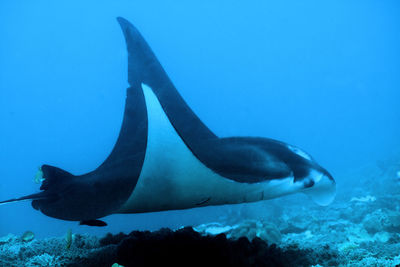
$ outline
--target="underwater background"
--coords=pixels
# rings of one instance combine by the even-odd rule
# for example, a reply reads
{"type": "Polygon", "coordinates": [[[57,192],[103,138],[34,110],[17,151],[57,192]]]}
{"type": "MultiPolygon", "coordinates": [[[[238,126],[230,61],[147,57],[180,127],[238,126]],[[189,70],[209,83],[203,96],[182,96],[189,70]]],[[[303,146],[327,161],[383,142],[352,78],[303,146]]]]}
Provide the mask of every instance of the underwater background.
{"type": "MultiPolygon", "coordinates": [[[[131,21],[139,30],[150,45],[183,98],[204,123],[219,136],[260,136],[273,138],[298,146],[309,153],[332,174],[337,182],[338,198],[334,203],[356,210],[354,203],[361,199],[366,213],[372,213],[370,199],[379,199],[379,194],[393,197],[391,211],[400,213],[400,34],[400,3],[396,1],[285,1],[0,1],[0,201],[40,191],[39,185],[34,182],[35,173],[42,164],[54,165],[76,174],[86,173],[100,165],[110,152],[117,138],[122,120],[127,83],[127,54],[124,39],[115,17],[121,16],[131,21]]],[[[28,201],[0,206],[0,237],[12,233],[18,236],[30,229],[38,239],[63,235],[70,229],[75,233],[101,235],[136,230],[154,230],[164,227],[176,228],[216,221],[223,216],[245,216],[246,212],[272,221],[277,215],[271,209],[288,209],[305,218],[316,204],[301,194],[260,203],[141,214],[106,216],[108,227],[96,228],[50,218],[33,209],[28,201]]],[[[316,220],[328,216],[332,206],[318,208],[316,220]]]]}

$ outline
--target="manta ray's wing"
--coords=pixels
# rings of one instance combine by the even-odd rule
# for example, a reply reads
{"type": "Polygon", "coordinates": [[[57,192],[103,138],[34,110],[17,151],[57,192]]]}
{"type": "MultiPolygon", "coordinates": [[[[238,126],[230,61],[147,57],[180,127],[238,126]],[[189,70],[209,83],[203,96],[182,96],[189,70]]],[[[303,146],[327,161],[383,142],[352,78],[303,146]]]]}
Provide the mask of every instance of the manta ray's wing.
{"type": "Polygon", "coordinates": [[[271,179],[287,177],[291,172],[290,168],[276,157],[257,147],[257,145],[243,143],[239,143],[234,140],[230,140],[218,138],[196,115],[186,103],[180,95],[168,77],[166,73],[147,43],[136,28],[129,22],[122,18],[118,18],[125,37],[128,53],[128,81],[131,86],[138,87],[142,84],[146,84],[153,92],[156,96],[169,120],[186,145],[197,158],[206,166],[222,176],[229,179],[239,182],[253,183],[271,179]]]}
{"type": "Polygon", "coordinates": [[[175,129],[179,129],[178,133],[182,137],[186,144],[191,144],[199,142],[201,140],[213,139],[217,138],[215,134],[209,130],[207,126],[203,123],[185,102],[176,89],[149,46],[136,28],[130,22],[120,17],[118,19],[125,37],[128,51],[128,81],[131,86],[140,86],[142,83],[148,85],[153,91],[162,105],[162,107],[175,129]]]}

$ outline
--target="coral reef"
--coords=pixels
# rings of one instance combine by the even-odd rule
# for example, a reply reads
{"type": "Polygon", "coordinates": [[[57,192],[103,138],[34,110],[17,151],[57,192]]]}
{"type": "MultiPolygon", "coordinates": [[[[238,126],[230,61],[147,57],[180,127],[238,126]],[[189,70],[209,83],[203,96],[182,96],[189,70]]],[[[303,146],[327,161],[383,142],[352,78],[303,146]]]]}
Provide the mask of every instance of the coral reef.
{"type": "Polygon", "coordinates": [[[98,238],[87,235],[76,235],[70,249],[65,249],[65,237],[53,238],[49,238],[41,240],[34,239],[33,241],[27,242],[13,235],[8,235],[7,238],[1,238],[0,247],[0,266],[111,266],[112,264],[110,255],[114,252],[111,248],[103,248],[99,246],[98,238]]]}
{"type": "Polygon", "coordinates": [[[275,245],[270,245],[256,236],[250,242],[245,236],[237,239],[228,239],[225,234],[211,235],[201,235],[190,227],[186,227],[175,231],[165,228],[155,232],[143,231],[135,231],[129,234],[107,235],[101,239],[85,236],[77,235],[69,249],[65,249],[65,240],[60,237],[27,243],[13,237],[9,238],[0,245],[0,266],[110,266],[118,264],[124,266],[156,266],[172,264],[176,266],[296,266],[309,266],[314,263],[311,251],[292,247],[284,249],[279,248],[275,245]]]}
{"type": "Polygon", "coordinates": [[[203,224],[195,227],[195,230],[204,235],[209,234],[215,234],[213,235],[224,233],[228,238],[237,239],[243,237],[247,237],[250,241],[257,237],[265,241],[270,244],[279,244],[281,240],[281,234],[278,228],[272,223],[267,222],[264,220],[260,220],[248,219],[231,226],[229,225],[223,225],[220,223],[215,222],[213,223],[203,224]]]}

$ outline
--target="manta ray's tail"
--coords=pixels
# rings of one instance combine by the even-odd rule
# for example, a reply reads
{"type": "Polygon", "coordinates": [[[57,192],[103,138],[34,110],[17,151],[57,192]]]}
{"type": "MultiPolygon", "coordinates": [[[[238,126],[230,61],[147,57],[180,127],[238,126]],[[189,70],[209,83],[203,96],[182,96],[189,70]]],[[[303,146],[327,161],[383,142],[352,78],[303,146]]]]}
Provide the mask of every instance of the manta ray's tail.
{"type": "Polygon", "coordinates": [[[43,199],[47,199],[47,194],[44,193],[46,192],[40,192],[38,193],[32,194],[18,198],[15,198],[3,201],[0,201],[0,205],[7,204],[9,203],[22,201],[27,200],[34,200],[43,199]]]}
{"type": "Polygon", "coordinates": [[[42,173],[41,175],[46,178],[42,180],[42,184],[39,190],[44,190],[44,191],[37,193],[32,194],[18,198],[15,198],[3,201],[0,201],[0,205],[16,202],[28,200],[42,200],[46,199],[47,200],[53,199],[57,196],[49,189],[59,188],[66,180],[72,179],[73,175],[59,168],[47,165],[43,165],[41,168],[42,173]]]}

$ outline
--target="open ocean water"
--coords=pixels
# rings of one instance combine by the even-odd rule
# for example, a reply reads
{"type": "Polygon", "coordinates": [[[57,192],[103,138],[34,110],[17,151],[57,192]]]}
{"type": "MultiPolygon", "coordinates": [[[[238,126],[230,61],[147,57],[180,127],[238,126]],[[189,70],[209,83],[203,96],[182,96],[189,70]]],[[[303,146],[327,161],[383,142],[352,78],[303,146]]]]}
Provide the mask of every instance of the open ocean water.
{"type": "MultiPolygon", "coordinates": [[[[123,118],[126,91],[128,87],[127,52],[124,37],[115,18],[123,17],[135,25],[149,44],[179,92],[198,117],[219,137],[235,136],[268,137],[300,147],[331,173],[337,184],[336,198],[331,205],[320,207],[302,193],[255,203],[218,206],[137,214],[111,215],[101,219],[109,225],[105,227],[80,226],[75,222],[52,219],[32,208],[30,201],[0,205],[0,266],[111,266],[112,262],[131,267],[133,259],[123,257],[119,246],[125,237],[101,239],[108,233],[169,229],[174,230],[189,226],[202,236],[223,234],[230,241],[246,236],[255,251],[254,239],[264,241],[279,251],[277,260],[246,262],[249,257],[238,265],[275,266],[399,266],[400,259],[400,3],[395,1],[184,1],[19,1],[3,0],[0,4],[0,201],[38,192],[40,185],[35,182],[35,175],[42,164],[55,165],[76,175],[95,170],[110,153],[117,139],[123,118]]],[[[149,266],[153,263],[137,261],[137,265],[149,266]]],[[[216,262],[220,265],[229,264],[225,261],[216,262]]]]}

